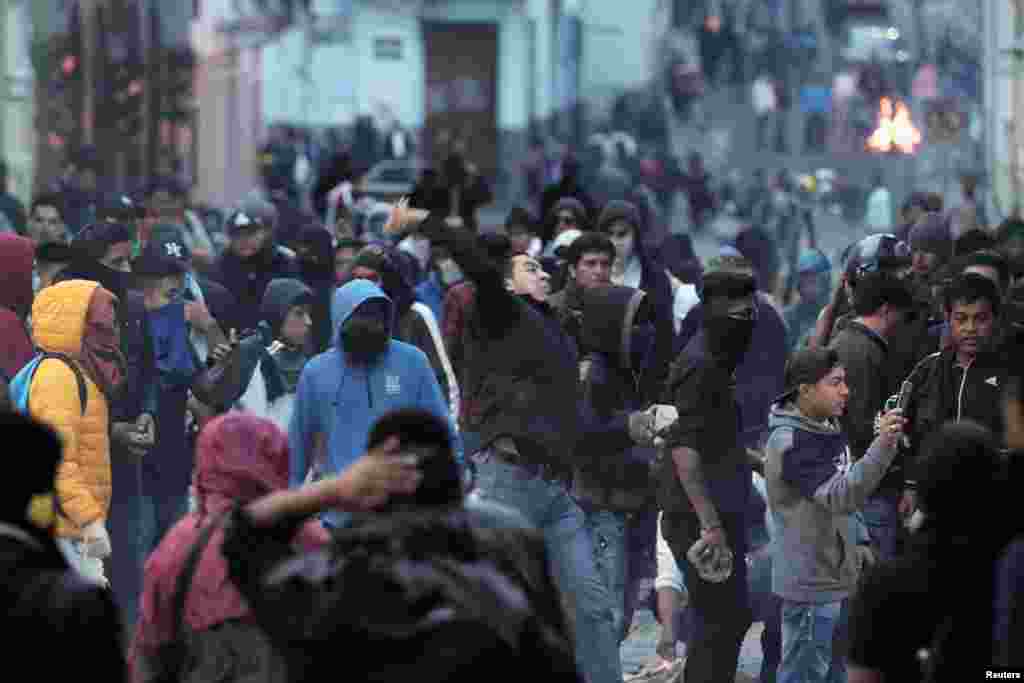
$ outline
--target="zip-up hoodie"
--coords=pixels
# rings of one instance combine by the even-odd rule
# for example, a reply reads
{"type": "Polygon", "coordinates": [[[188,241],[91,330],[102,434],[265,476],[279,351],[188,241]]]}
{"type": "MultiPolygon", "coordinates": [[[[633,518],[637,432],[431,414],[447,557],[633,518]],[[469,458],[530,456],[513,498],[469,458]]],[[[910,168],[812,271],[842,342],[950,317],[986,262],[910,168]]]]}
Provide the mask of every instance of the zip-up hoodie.
{"type": "Polygon", "coordinates": [[[877,488],[896,453],[897,448],[887,448],[876,438],[862,458],[851,464],[846,437],[835,422],[819,423],[803,415],[792,402],[773,405],[769,424],[771,431],[767,445],[765,469],[769,507],[774,525],[772,581],[773,592],[787,601],[821,603],[835,602],[848,598],[855,586],[858,572],[851,516],[877,488]]]}
{"type": "Polygon", "coordinates": [[[351,365],[341,347],[340,328],[360,305],[372,300],[387,301],[387,322],[389,329],[393,328],[393,303],[376,284],[365,280],[355,280],[336,290],[332,303],[333,348],[309,361],[300,375],[292,418],[289,426],[290,486],[302,485],[312,462],[311,447],[315,436],[324,435],[326,446],[326,474],[339,474],[365,452],[369,430],[379,418],[393,410],[415,408],[431,411],[443,420],[448,420],[448,410],[433,371],[424,353],[411,345],[391,339],[385,352],[369,367],[351,365]]]}

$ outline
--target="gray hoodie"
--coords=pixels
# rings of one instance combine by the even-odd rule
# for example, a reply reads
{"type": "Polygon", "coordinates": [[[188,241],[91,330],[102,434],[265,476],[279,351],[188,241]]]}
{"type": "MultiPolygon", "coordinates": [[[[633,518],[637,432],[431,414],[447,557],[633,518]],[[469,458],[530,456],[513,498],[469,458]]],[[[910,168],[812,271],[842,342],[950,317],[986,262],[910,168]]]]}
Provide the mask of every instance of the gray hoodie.
{"type": "Polygon", "coordinates": [[[851,464],[846,439],[836,422],[820,423],[805,416],[791,403],[773,405],[770,416],[765,469],[769,508],[775,527],[773,542],[773,592],[787,601],[821,603],[836,602],[849,597],[857,582],[858,568],[852,515],[876,489],[897,452],[896,448],[887,448],[876,438],[861,460],[851,464]]]}

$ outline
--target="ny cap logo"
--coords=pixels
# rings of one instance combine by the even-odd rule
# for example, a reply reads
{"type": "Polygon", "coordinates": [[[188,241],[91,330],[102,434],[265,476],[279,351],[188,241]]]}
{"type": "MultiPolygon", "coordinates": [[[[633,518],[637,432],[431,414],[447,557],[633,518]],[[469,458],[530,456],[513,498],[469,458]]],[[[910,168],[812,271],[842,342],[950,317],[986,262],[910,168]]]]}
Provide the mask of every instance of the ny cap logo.
{"type": "Polygon", "coordinates": [[[176,259],[182,259],[182,245],[175,242],[168,242],[164,245],[167,256],[172,257],[176,259]]]}
{"type": "Polygon", "coordinates": [[[992,386],[998,386],[998,380],[997,376],[994,376],[987,379],[986,383],[992,386]]]}

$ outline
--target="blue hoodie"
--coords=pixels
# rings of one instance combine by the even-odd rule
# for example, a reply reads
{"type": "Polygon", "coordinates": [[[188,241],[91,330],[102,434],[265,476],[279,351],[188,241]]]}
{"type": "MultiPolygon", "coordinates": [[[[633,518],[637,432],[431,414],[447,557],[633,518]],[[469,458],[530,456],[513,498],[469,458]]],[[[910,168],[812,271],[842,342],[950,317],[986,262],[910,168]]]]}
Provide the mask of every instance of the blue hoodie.
{"type": "Polygon", "coordinates": [[[294,487],[302,484],[312,463],[311,456],[314,434],[325,434],[327,447],[326,474],[341,473],[365,452],[370,429],[379,418],[393,410],[416,408],[430,411],[447,421],[448,410],[432,369],[425,354],[414,346],[392,339],[383,355],[369,368],[350,365],[341,348],[340,327],[362,303],[380,298],[388,303],[388,325],[393,328],[394,316],[392,302],[378,286],[367,280],[353,280],[335,292],[332,303],[333,348],[309,361],[303,370],[299,380],[293,416],[289,427],[290,485],[294,487]]]}

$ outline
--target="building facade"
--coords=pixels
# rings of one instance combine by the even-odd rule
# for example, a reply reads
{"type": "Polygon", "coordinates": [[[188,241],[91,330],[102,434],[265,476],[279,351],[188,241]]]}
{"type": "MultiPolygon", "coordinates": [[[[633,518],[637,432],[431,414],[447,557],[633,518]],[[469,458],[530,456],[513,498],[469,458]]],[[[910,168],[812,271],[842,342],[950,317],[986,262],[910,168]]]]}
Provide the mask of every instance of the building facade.
{"type": "Polygon", "coordinates": [[[31,57],[31,44],[33,33],[32,8],[29,0],[0,0],[0,34],[2,41],[0,48],[0,128],[0,158],[8,164],[9,184],[6,189],[28,206],[32,194],[36,155],[34,126],[35,108],[35,75],[31,57]]]}

